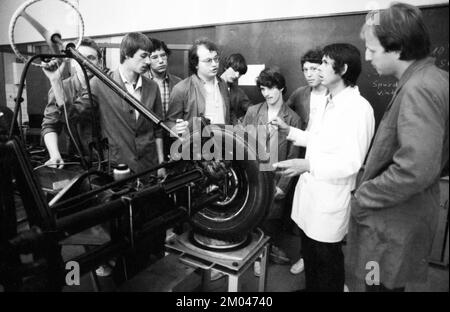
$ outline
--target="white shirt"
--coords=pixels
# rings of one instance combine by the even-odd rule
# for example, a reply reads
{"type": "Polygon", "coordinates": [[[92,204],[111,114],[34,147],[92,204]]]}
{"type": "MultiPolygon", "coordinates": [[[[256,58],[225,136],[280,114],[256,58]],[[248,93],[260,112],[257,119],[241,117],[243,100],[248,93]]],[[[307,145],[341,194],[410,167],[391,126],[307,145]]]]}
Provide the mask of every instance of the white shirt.
{"type": "Polygon", "coordinates": [[[217,78],[214,78],[214,84],[209,84],[204,82],[205,92],[205,117],[211,120],[211,124],[225,124],[224,107],[223,99],[219,87],[217,78]]]}
{"type": "Polygon", "coordinates": [[[308,124],[306,130],[310,130],[312,124],[317,115],[318,111],[323,113],[323,111],[327,102],[327,91],[325,88],[324,92],[318,94],[314,92],[311,92],[310,97],[310,108],[309,119],[308,124]]]}
{"type": "MultiPolygon", "coordinates": [[[[131,94],[134,97],[140,102],[141,100],[142,80],[142,79],[141,75],[138,76],[138,80],[137,81],[136,86],[133,86],[133,83],[128,81],[123,74],[120,67],[119,68],[119,73],[123,82],[124,82],[127,92],[131,94]]],[[[135,116],[136,120],[138,119],[139,115],[139,111],[135,110],[135,116]]]]}
{"type": "Polygon", "coordinates": [[[341,241],[347,232],[350,213],[350,195],[355,186],[357,173],[362,166],[372,138],[374,133],[374,118],[372,106],[360,94],[357,87],[347,87],[332,98],[328,96],[329,101],[323,109],[318,111],[310,131],[304,131],[292,127],[287,139],[294,141],[295,145],[307,146],[305,158],[310,161],[310,172],[306,172],[301,175],[296,186],[291,217],[305,233],[309,237],[317,241],[331,243],[341,241]]]}

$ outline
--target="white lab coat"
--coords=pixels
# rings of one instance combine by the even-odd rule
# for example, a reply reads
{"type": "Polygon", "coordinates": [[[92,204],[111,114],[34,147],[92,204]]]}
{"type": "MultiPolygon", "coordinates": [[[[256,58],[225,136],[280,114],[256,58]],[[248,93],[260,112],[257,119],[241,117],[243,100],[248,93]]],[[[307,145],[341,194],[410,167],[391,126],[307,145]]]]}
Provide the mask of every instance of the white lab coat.
{"type": "Polygon", "coordinates": [[[309,131],[303,131],[292,127],[287,139],[294,141],[295,145],[307,146],[305,158],[310,161],[310,171],[301,175],[296,186],[291,217],[305,233],[308,237],[321,242],[332,243],[341,241],[347,232],[350,212],[350,198],[351,192],[355,187],[357,173],[362,166],[372,138],[374,133],[374,117],[373,110],[368,101],[361,96],[357,87],[347,87],[332,98],[329,94],[328,102],[318,109],[312,119],[314,121],[309,131]]]}

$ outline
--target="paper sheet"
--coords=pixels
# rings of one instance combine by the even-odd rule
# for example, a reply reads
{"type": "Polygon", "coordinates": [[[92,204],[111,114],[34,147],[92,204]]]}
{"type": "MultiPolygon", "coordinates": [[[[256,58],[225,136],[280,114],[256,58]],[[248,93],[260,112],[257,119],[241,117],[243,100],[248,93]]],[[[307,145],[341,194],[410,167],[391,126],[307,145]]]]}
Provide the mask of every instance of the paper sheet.
{"type": "Polygon", "coordinates": [[[265,69],[265,64],[256,64],[252,65],[247,65],[248,69],[246,74],[240,77],[238,81],[238,85],[245,86],[256,86],[256,78],[260,75],[261,71],[265,69]]]}

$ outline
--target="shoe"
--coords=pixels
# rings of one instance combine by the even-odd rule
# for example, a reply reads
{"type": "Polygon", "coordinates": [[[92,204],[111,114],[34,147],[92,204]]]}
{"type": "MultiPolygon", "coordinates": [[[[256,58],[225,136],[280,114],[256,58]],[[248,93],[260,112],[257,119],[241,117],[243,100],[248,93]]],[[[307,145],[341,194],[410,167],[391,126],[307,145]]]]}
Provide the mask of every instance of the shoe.
{"type": "Polygon", "coordinates": [[[270,261],[277,264],[283,264],[281,265],[289,264],[292,262],[291,261],[285,252],[278,247],[274,245],[272,245],[269,256],[270,261]]]}
{"type": "Polygon", "coordinates": [[[215,281],[220,279],[226,276],[225,275],[225,274],[221,272],[215,270],[211,270],[211,275],[210,279],[211,281],[215,281]]]}
{"type": "Polygon", "coordinates": [[[254,271],[254,275],[257,277],[260,277],[261,275],[261,262],[259,261],[255,261],[253,267],[254,271]]]}
{"type": "Polygon", "coordinates": [[[298,274],[304,271],[304,262],[303,258],[300,258],[295,264],[291,266],[290,271],[293,274],[298,274]]]}
{"type": "Polygon", "coordinates": [[[96,275],[100,277],[107,277],[111,275],[113,269],[110,265],[106,264],[98,267],[95,271],[96,275]]]}
{"type": "Polygon", "coordinates": [[[344,292],[350,292],[348,286],[344,284],[344,292]]]}

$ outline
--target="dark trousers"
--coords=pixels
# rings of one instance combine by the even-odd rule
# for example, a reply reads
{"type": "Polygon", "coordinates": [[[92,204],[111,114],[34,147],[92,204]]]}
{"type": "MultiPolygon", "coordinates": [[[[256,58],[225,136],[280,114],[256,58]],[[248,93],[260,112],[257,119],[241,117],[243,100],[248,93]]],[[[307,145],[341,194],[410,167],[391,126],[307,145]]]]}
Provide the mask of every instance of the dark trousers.
{"type": "Polygon", "coordinates": [[[305,271],[306,291],[311,292],[343,292],[345,278],[344,259],[342,248],[342,242],[334,243],[325,243],[314,240],[310,238],[301,230],[302,248],[302,253],[304,261],[305,271]]]}

